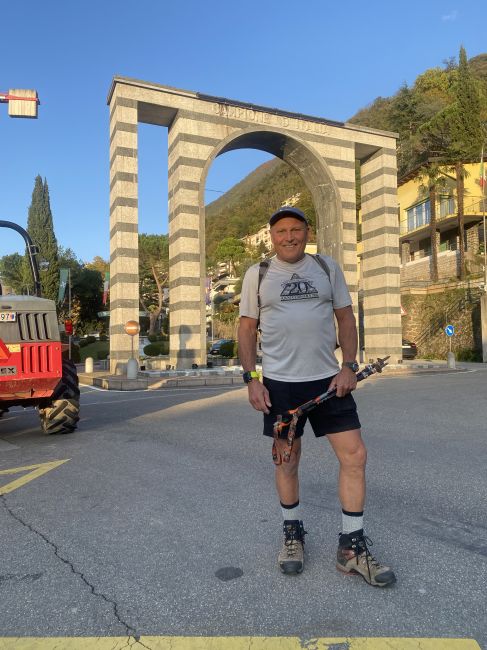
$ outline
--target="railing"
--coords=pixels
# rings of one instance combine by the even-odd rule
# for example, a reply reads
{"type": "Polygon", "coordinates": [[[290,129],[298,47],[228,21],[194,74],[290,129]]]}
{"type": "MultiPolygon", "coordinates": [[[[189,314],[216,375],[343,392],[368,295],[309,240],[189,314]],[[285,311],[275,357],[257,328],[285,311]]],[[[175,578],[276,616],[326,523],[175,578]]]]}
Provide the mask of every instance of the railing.
{"type": "MultiPolygon", "coordinates": [[[[436,221],[439,222],[452,217],[457,216],[457,211],[456,202],[451,196],[446,200],[440,199],[437,203],[436,221]]],[[[464,215],[482,215],[484,211],[487,211],[487,195],[484,199],[476,197],[472,200],[467,197],[464,200],[464,215]]],[[[430,217],[425,215],[424,222],[411,228],[406,218],[400,222],[400,235],[412,233],[430,225],[430,217]]]]}

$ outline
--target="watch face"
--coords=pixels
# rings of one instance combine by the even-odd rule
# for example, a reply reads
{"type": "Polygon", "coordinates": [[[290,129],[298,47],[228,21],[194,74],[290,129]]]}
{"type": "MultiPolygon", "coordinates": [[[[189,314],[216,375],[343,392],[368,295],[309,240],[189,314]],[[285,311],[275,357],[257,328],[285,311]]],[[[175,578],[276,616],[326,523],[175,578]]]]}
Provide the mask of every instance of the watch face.
{"type": "Polygon", "coordinates": [[[344,362],[342,365],[349,368],[355,372],[357,372],[359,368],[359,364],[355,361],[356,362],[344,362]]]}

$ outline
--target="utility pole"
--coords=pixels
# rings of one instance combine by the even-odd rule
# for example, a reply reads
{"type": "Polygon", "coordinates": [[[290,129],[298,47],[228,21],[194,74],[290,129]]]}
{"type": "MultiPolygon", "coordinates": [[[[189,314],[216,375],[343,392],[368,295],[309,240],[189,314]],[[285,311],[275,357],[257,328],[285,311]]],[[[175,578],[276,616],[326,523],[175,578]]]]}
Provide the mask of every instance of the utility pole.
{"type": "Polygon", "coordinates": [[[480,184],[482,192],[483,231],[483,242],[484,264],[484,293],[481,299],[481,322],[482,344],[482,361],[487,364],[487,249],[486,226],[486,190],[485,192],[486,181],[484,169],[484,148],[482,147],[480,166],[480,184]]]}

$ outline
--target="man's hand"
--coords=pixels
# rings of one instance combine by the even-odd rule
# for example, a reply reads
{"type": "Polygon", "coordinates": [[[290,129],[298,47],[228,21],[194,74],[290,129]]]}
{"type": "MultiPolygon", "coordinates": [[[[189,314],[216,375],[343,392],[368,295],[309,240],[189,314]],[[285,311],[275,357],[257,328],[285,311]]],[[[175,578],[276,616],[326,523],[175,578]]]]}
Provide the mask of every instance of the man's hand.
{"type": "Polygon", "coordinates": [[[355,372],[349,368],[343,367],[337,375],[336,375],[331,382],[328,390],[336,389],[336,393],[337,397],[342,397],[346,395],[355,389],[357,384],[357,378],[355,372]]]}
{"type": "Polygon", "coordinates": [[[269,414],[269,408],[271,407],[271,403],[268,390],[261,382],[256,379],[254,379],[248,383],[248,391],[249,401],[254,409],[269,414]]]}

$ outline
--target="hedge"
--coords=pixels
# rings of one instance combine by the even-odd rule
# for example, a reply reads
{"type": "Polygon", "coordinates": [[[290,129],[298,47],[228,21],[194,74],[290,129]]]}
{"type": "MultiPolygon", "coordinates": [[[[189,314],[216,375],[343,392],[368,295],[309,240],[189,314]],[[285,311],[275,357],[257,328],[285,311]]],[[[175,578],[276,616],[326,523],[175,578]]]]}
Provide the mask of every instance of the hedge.
{"type": "Polygon", "coordinates": [[[157,342],[150,343],[143,348],[144,355],[151,357],[165,355],[169,354],[169,343],[166,341],[159,341],[157,342]]]}

